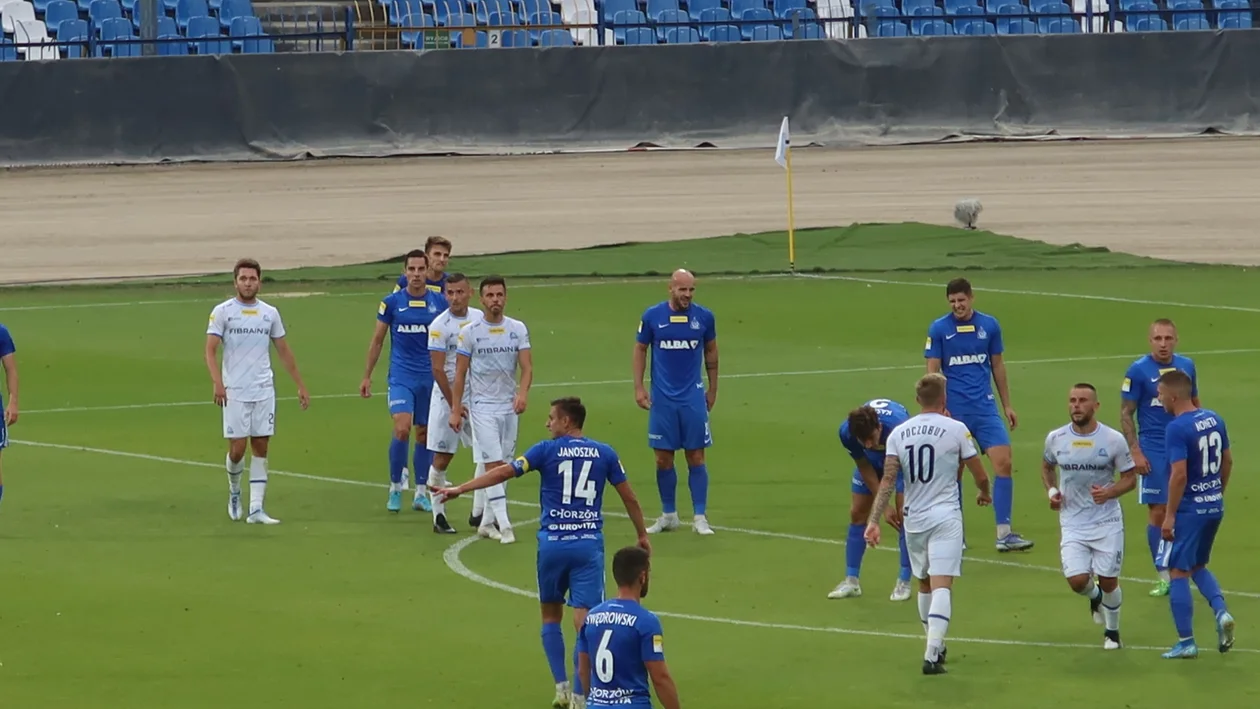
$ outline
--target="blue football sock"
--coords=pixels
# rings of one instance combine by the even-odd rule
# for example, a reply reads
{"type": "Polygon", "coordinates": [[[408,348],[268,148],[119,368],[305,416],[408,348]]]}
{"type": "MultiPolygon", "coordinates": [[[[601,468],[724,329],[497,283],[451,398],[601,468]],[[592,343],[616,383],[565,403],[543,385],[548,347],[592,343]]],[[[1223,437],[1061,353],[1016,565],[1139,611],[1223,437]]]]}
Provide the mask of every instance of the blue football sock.
{"type": "Polygon", "coordinates": [[[663,470],[657,470],[657,483],[662,505],[663,512],[666,514],[672,514],[676,513],[676,501],[677,473],[675,467],[663,470]]]}
{"type": "Polygon", "coordinates": [[[1179,639],[1193,639],[1193,600],[1190,587],[1190,580],[1186,578],[1173,578],[1170,583],[1169,597],[1171,610],[1179,639]]]}
{"type": "Polygon", "coordinates": [[[573,679],[571,685],[571,691],[576,696],[585,696],[580,677],[577,670],[578,666],[578,660],[579,654],[576,642],[573,651],[573,679]]]}
{"type": "Polygon", "coordinates": [[[391,438],[389,449],[389,463],[390,481],[394,484],[401,484],[402,476],[402,470],[407,466],[408,441],[404,439],[391,438]]]}
{"type": "Polygon", "coordinates": [[[850,524],[848,530],[845,549],[846,565],[846,576],[856,578],[860,576],[860,570],[866,547],[864,536],[865,524],[850,524]]]}
{"type": "Polygon", "coordinates": [[[908,582],[911,577],[911,567],[904,529],[898,533],[898,539],[900,562],[899,580],[903,582],[908,582]]]}
{"type": "Polygon", "coordinates": [[[1157,571],[1163,569],[1159,555],[1159,549],[1161,541],[1161,527],[1156,525],[1147,524],[1147,539],[1154,565],[1157,571]]]}
{"type": "Polygon", "coordinates": [[[693,504],[693,511],[695,515],[706,515],[709,478],[706,465],[703,464],[689,468],[688,482],[693,504]]]}
{"type": "Polygon", "coordinates": [[[1193,573],[1191,578],[1209,604],[1216,615],[1225,612],[1227,608],[1222,591],[1217,580],[1212,572],[1204,567],[1193,573]]]}
{"type": "Polygon", "coordinates": [[[565,643],[560,623],[543,623],[541,631],[541,640],[548,664],[553,675],[554,682],[558,684],[567,680],[566,669],[565,643]]]}
{"type": "Polygon", "coordinates": [[[1013,478],[995,476],[993,487],[993,505],[996,525],[1011,525],[1013,498],[1013,478]]]}
{"type": "Polygon", "coordinates": [[[417,488],[422,488],[426,486],[430,467],[432,464],[432,452],[428,451],[426,443],[416,443],[414,447],[414,458],[412,474],[412,478],[415,483],[417,488]]]}

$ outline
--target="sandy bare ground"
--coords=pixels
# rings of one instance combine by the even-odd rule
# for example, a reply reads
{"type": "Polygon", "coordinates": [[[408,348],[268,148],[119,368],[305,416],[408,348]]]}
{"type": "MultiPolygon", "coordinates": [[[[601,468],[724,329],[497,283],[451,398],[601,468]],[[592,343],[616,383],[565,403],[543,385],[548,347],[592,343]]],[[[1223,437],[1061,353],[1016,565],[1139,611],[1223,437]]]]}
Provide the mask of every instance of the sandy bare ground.
{"type": "MultiPolygon", "coordinates": [[[[462,254],[648,240],[663,240],[784,228],[786,220],[784,175],[768,150],[501,157],[346,160],[296,163],[35,170],[0,173],[0,282],[196,273],[225,269],[240,255],[253,255],[268,266],[330,265],[396,256],[432,234],[448,235],[462,254]]],[[[1179,141],[1069,142],[798,150],[794,156],[795,206],[798,227],[913,220],[950,224],[954,200],[975,195],[985,203],[982,225],[1000,232],[1058,243],[1076,242],[1180,260],[1260,264],[1260,139],[1191,139],[1179,141]]]]}

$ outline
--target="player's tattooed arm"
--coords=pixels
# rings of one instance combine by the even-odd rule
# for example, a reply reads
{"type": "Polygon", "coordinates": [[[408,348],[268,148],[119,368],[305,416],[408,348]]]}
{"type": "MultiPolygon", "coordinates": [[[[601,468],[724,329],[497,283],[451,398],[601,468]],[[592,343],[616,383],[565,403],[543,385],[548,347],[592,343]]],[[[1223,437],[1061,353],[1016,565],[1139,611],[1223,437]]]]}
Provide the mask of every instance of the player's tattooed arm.
{"type": "Polygon", "coordinates": [[[868,519],[868,524],[878,524],[893,496],[897,477],[900,469],[900,461],[896,456],[890,455],[885,457],[884,473],[868,519]]]}
{"type": "Polygon", "coordinates": [[[1136,422],[1135,418],[1137,407],[1137,401],[1122,400],[1121,405],[1121,419],[1120,417],[1121,431],[1131,451],[1139,448],[1137,436],[1136,422]]]}
{"type": "Polygon", "coordinates": [[[1041,473],[1043,484],[1047,493],[1053,488],[1057,487],[1057,466],[1053,463],[1046,461],[1043,457],[1042,464],[1042,469],[1041,473]]]}

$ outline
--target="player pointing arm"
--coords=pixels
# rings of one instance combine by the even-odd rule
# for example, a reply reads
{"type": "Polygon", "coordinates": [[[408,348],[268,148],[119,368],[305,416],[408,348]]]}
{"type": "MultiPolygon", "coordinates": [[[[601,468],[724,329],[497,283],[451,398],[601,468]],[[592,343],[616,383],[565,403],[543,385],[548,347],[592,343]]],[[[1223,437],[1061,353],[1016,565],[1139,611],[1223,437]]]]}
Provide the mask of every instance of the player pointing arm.
{"type": "MultiPolygon", "coordinates": [[[[7,407],[3,398],[0,394],[0,457],[8,444],[8,428],[16,423],[19,417],[19,383],[18,370],[15,353],[16,348],[9,330],[4,326],[0,324],[0,367],[4,370],[8,396],[7,407]]],[[[0,468],[0,501],[3,497],[3,483],[2,468],[0,468]]]]}
{"type": "Polygon", "coordinates": [[[975,310],[971,284],[965,278],[957,278],[947,284],[946,293],[952,311],[930,324],[924,355],[928,373],[939,372],[948,378],[950,389],[950,415],[966,425],[983,455],[987,456],[994,469],[993,498],[998,552],[1030,550],[1035,544],[1012,530],[1013,489],[1011,443],[1006,424],[1013,430],[1019,421],[1012,407],[1004,358],[1004,345],[1000,324],[995,317],[975,310]],[[996,384],[1005,420],[995,407],[992,383],[996,384]]]}

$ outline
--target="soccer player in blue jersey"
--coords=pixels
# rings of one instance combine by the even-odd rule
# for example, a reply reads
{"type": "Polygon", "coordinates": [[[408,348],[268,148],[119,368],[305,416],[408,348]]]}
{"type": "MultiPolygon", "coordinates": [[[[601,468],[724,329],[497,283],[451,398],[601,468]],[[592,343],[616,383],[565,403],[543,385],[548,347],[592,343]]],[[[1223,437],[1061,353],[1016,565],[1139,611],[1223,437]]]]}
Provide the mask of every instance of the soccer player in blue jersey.
{"type": "MultiPolygon", "coordinates": [[[[427,264],[423,250],[413,250],[407,254],[407,273],[410,278],[407,288],[386,296],[379,305],[375,330],[368,349],[365,373],[360,388],[360,395],[368,399],[372,394],[372,373],[380,357],[386,335],[390,336],[390,361],[388,379],[388,403],[394,426],[388,452],[390,483],[387,511],[397,513],[401,508],[403,469],[407,467],[409,433],[415,427],[415,458],[412,470],[428,470],[431,465],[431,455],[427,448],[428,415],[433,379],[431,360],[428,349],[428,328],[436,317],[447,308],[445,297],[429,291],[425,284],[427,264]]],[[[413,509],[431,511],[426,486],[416,485],[413,509]]]]}
{"type": "Polygon", "coordinates": [[[1170,468],[1166,511],[1162,523],[1160,553],[1162,565],[1170,571],[1170,605],[1179,640],[1163,657],[1167,659],[1194,658],[1198,653],[1193,632],[1193,599],[1190,587],[1191,579],[1209,603],[1215,615],[1219,652],[1226,653],[1234,644],[1235,620],[1228,611],[1219,583],[1207,566],[1224,514],[1224,497],[1232,469],[1232,452],[1224,419],[1214,411],[1200,408],[1193,395],[1194,383],[1187,372],[1172,370],[1159,375],[1158,394],[1165,409],[1174,417],[1165,430],[1166,451],[1170,468]]]}
{"type": "Polygon", "coordinates": [[[644,608],[639,601],[648,594],[650,571],[650,555],[640,547],[625,547],[615,554],[612,565],[614,579],[618,586],[617,597],[599,605],[587,615],[578,637],[578,673],[584,685],[590,687],[587,697],[586,707],[629,707],[637,709],[653,708],[648,684],[649,677],[663,709],[679,709],[680,703],[676,686],[665,662],[662,626],[657,616],[644,608]]]}
{"type": "MultiPolygon", "coordinates": [[[[431,236],[427,238],[423,251],[426,257],[425,286],[431,292],[444,296],[446,277],[446,272],[452,248],[451,242],[442,236],[431,236]]],[[[399,277],[393,292],[398,292],[408,287],[410,279],[404,262],[404,271],[399,277]]]]}
{"type": "Polygon", "coordinates": [[[633,356],[633,379],[637,405],[649,411],[648,441],[655,454],[658,487],[664,513],[649,529],[650,533],[674,530],[680,526],[676,505],[677,473],[675,467],[675,451],[684,450],[694,515],[693,530],[702,535],[714,534],[706,516],[709,479],[704,451],[712,444],[708,415],[716,401],[718,385],[718,350],[714,315],[710,310],[694,303],[695,277],[685,269],[672,273],[669,299],[646,309],[639,324],[633,356]],[[649,349],[651,353],[651,393],[643,386],[649,349]],[[708,376],[707,391],[702,380],[702,365],[708,376]]]}
{"type": "MultiPolygon", "coordinates": [[[[884,470],[886,440],[892,429],[911,417],[903,405],[888,399],[874,399],[851,411],[839,430],[840,441],[856,463],[851,482],[852,498],[850,512],[850,523],[845,547],[846,563],[846,579],[829,594],[827,598],[835,599],[861,596],[860,569],[866,547],[864,536],[874,497],[884,470]]],[[[904,482],[899,479],[896,483],[897,503],[888,508],[888,520],[898,531],[901,559],[900,574],[890,597],[891,601],[904,601],[910,598],[911,567],[904,532],[901,528],[899,515],[903,505],[904,482]]]]}
{"type": "MultiPolygon", "coordinates": [[[[0,368],[4,369],[8,395],[7,407],[3,398],[0,394],[0,457],[8,444],[8,427],[16,423],[19,417],[19,384],[18,371],[15,354],[16,348],[9,330],[4,326],[0,324],[0,368]]],[[[3,497],[3,483],[2,468],[0,468],[0,501],[3,497]]]]}
{"type": "Polygon", "coordinates": [[[542,645],[556,684],[555,708],[569,707],[572,698],[584,696],[576,665],[578,659],[576,647],[573,656],[575,671],[573,688],[568,684],[562,625],[565,596],[573,610],[574,627],[580,631],[589,610],[602,603],[604,594],[603,495],[605,484],[611,484],[621,498],[636,531],[640,547],[651,552],[641,507],[628,481],[617,452],[607,444],[583,436],[586,410],[580,399],[573,397],[552,400],[546,425],[553,438],[535,444],[525,454],[459,486],[434,490],[437,499],[443,501],[471,491],[489,488],[534,470],[540,475],[541,526],[538,535],[537,571],[542,618],[542,645]]]}
{"type": "Polygon", "coordinates": [[[1159,580],[1157,585],[1150,593],[1151,597],[1169,594],[1170,577],[1168,570],[1160,565],[1159,547],[1168,498],[1169,465],[1165,449],[1165,431],[1173,417],[1161,403],[1158,394],[1158,381],[1163,373],[1176,370],[1185,372],[1191,380],[1193,405],[1199,406],[1196,368],[1192,359],[1175,353],[1178,340],[1175,324],[1169,319],[1158,319],[1151,324],[1148,335],[1151,353],[1134,361],[1127,370],[1121,386],[1121,428],[1136,464],[1139,477],[1139,502],[1148,506],[1147,540],[1159,580]]]}
{"type": "Polygon", "coordinates": [[[1004,358],[1004,349],[1000,325],[996,317],[974,310],[972,286],[966,278],[955,278],[946,285],[946,293],[952,312],[934,321],[929,327],[925,349],[928,373],[940,372],[947,378],[950,401],[949,415],[967,426],[982,454],[988,457],[994,469],[993,502],[997,532],[996,548],[999,552],[1030,550],[1035,544],[1012,530],[1013,489],[1011,443],[1006,423],[1014,430],[1019,422],[1012,406],[1004,358]],[[999,414],[994,402],[993,383],[995,383],[1004,415],[999,414]]]}

